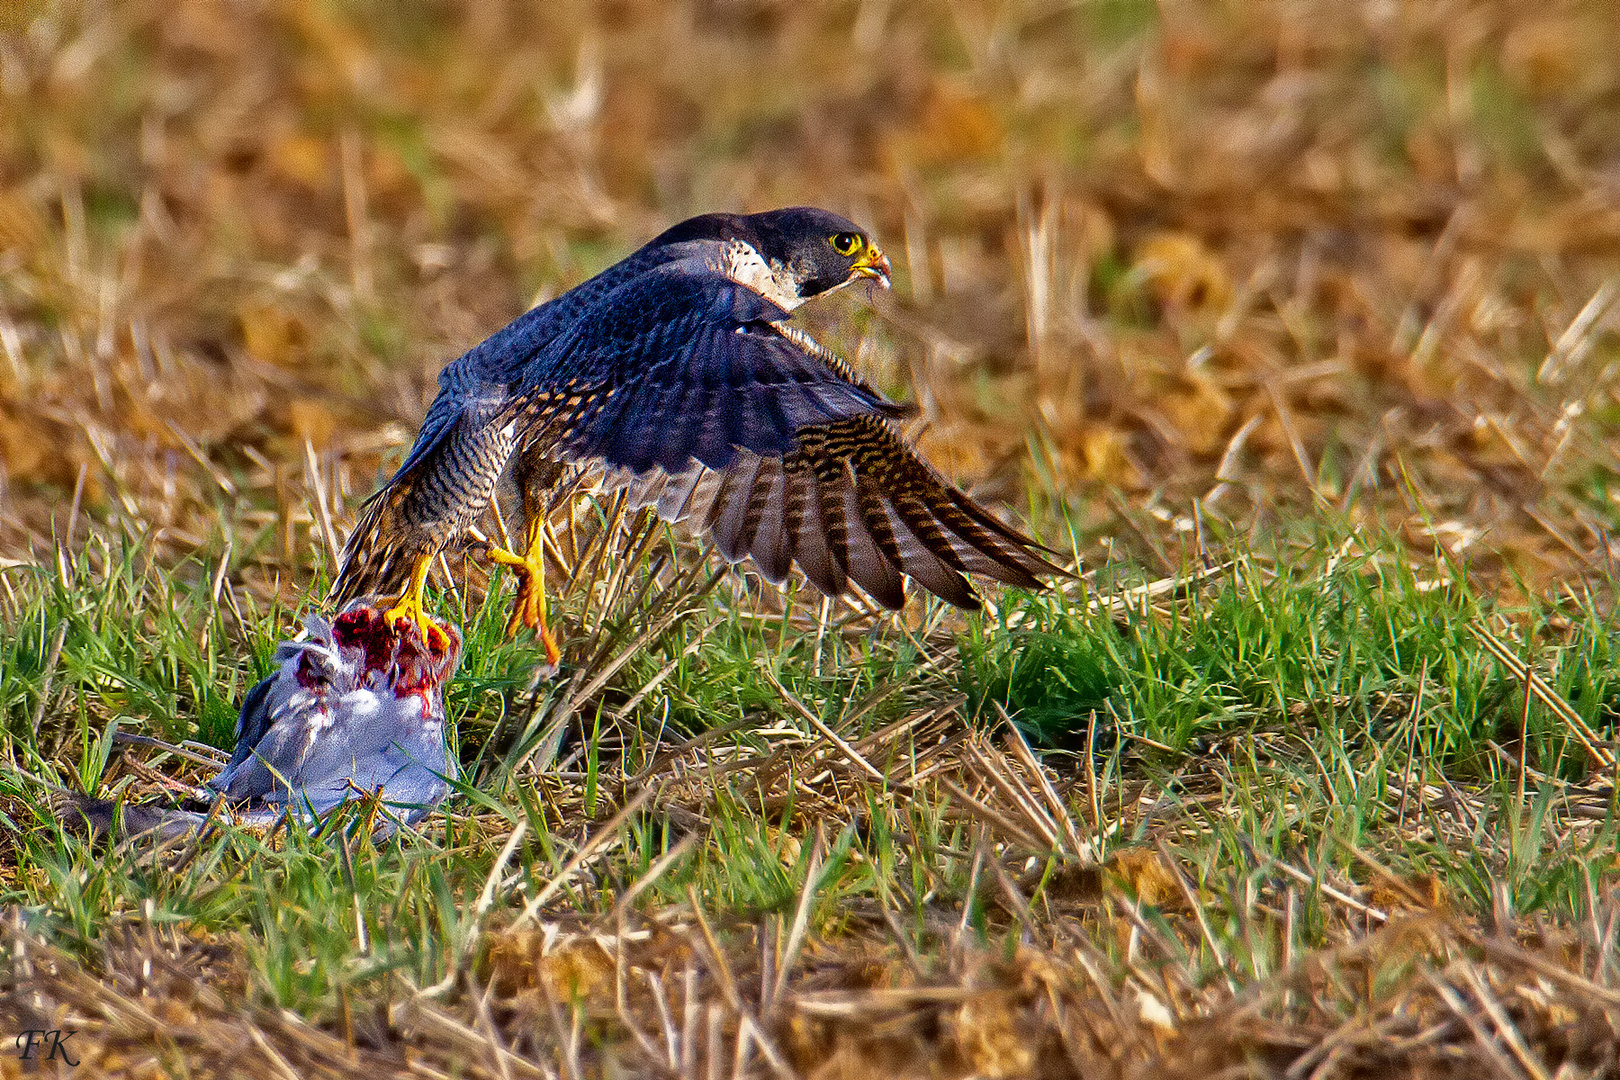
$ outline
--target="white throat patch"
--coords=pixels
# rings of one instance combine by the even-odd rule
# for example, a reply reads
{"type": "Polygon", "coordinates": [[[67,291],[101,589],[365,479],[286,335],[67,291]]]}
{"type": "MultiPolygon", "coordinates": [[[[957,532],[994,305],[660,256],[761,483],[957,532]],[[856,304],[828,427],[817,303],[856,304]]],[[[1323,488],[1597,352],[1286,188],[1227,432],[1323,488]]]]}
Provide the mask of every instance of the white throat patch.
{"type": "Polygon", "coordinates": [[[768,264],[755,248],[741,240],[733,239],[726,243],[718,269],[732,280],[758,293],[784,310],[791,311],[804,301],[797,293],[797,286],[785,265],[774,261],[768,264]]]}

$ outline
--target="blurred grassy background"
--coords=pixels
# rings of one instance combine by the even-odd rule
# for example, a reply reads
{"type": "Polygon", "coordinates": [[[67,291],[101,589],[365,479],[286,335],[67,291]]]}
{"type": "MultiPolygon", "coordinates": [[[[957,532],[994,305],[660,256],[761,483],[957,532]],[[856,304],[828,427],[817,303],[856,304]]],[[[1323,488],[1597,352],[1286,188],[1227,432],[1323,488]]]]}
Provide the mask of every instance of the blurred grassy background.
{"type": "Polygon", "coordinates": [[[1612,729],[1620,677],[1613,625],[1620,205],[1620,7],[1607,0],[1081,0],[616,0],[511,4],[479,0],[15,0],[0,7],[0,844],[0,1030],[81,1023],[88,1068],[168,1054],[177,1074],[348,1076],[416,1067],[506,1077],[523,1053],[559,1075],[746,1071],[752,1029],[820,1077],[885,1075],[1231,1075],[1257,1062],[1325,1075],[1477,1076],[1516,1054],[1531,1076],[1607,1069],[1620,1023],[1612,729]],[[130,844],[104,853],[54,826],[49,785],[145,799],[201,774],[171,758],[112,752],[123,730],[229,746],[237,701],[319,584],[352,510],[408,447],[445,361],[690,213],[820,203],[872,227],[895,261],[895,290],[812,305],[804,320],[873,380],[923,407],[915,434],[946,471],[1058,540],[1065,520],[1094,579],[965,621],[921,604],[888,625],[806,604],[785,613],[736,574],[717,579],[685,548],[643,545],[559,605],[571,655],[561,679],[537,684],[533,646],[500,641],[501,604],[476,587],[437,602],[468,630],[467,661],[449,695],[455,750],[471,783],[422,836],[372,845],[363,830],[315,841],[218,832],[171,871],[130,844]],[[982,730],[1003,706],[1043,749],[982,730]],[[682,1016],[679,1063],[642,1036],[682,1016]],[[544,899],[545,949],[516,910],[544,899]],[[657,813],[616,819],[653,792],[657,813]]]}
{"type": "Polygon", "coordinates": [[[139,0],[7,5],[0,59],[0,558],[32,563],[69,532],[74,507],[116,522],[166,563],[231,544],[233,579],[291,600],[335,523],[389,471],[413,435],[442,364],[532,304],[586,278],[673,221],[701,211],[815,202],[872,226],[897,263],[893,294],[835,300],[808,320],[876,380],[922,402],[924,450],[964,483],[1021,508],[1066,504],[1092,561],[1114,544],[1160,570],[1179,565],[1211,529],[1246,529],[1316,510],[1396,531],[1424,558],[1439,544],[1506,589],[1544,590],[1575,575],[1607,576],[1614,519],[1615,273],[1620,234],[1620,10],[1604,0],[1441,2],[1050,0],[721,0],[508,4],[485,0],[139,0]]]}

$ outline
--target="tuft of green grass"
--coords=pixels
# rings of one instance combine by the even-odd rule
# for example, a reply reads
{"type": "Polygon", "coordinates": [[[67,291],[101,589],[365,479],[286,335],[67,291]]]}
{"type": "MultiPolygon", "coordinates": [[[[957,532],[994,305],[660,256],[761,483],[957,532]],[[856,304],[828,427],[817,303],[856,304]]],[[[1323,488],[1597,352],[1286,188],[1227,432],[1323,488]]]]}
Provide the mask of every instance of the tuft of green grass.
{"type": "MultiPolygon", "coordinates": [[[[1446,563],[1420,570],[1375,538],[1328,533],[1306,548],[1290,540],[1235,551],[1229,565],[1176,592],[1144,590],[1116,572],[1067,590],[1002,596],[994,614],[948,630],[936,610],[916,633],[888,620],[853,625],[810,607],[757,617],[737,580],[727,595],[697,589],[702,566],[677,574],[668,541],[654,536],[598,613],[580,582],[560,607],[571,663],[555,681],[534,683],[534,646],[505,641],[500,588],[461,603],[467,657],[448,695],[465,776],[448,811],[417,836],[373,844],[355,808],[315,831],[289,827],[272,843],[227,829],[205,840],[178,874],[139,844],[117,845],[109,858],[53,827],[40,790],[18,773],[2,792],[27,808],[8,898],[29,910],[39,931],[88,955],[112,921],[131,916],[242,936],[262,999],[316,1014],[392,971],[429,986],[460,969],[476,936],[546,887],[639,783],[676,784],[673,807],[627,820],[600,859],[560,884],[553,904],[595,919],[689,834],[697,840],[638,895],[649,911],[694,894],[731,920],[792,915],[806,884],[814,822],[836,825],[819,871],[814,925],[831,934],[854,905],[900,903],[918,928],[939,903],[968,896],[977,824],[952,788],[909,787],[892,746],[879,761],[888,779],[853,801],[826,801],[827,760],[801,756],[825,743],[806,713],[853,745],[960,690],[967,727],[993,731],[1001,711],[1045,748],[1070,813],[1103,852],[1165,836],[1208,901],[1229,975],[1258,980],[1279,969],[1275,950],[1242,938],[1241,899],[1285,862],[1319,881],[1360,877],[1354,851],[1370,852],[1400,873],[1436,874],[1459,904],[1576,916],[1614,838],[1613,821],[1574,830],[1560,808],[1592,768],[1561,723],[1481,646],[1476,631],[1509,639],[1595,730],[1610,732],[1617,668],[1612,630],[1595,603],[1568,600],[1506,610],[1446,563]],[[658,631],[639,618],[647,595],[672,585],[687,616],[658,631]],[[542,768],[516,734],[545,715],[565,730],[542,768]],[[678,769],[665,754],[716,731],[722,736],[678,769]],[[1433,792],[1463,789],[1475,809],[1446,815],[1433,792]],[[504,867],[494,860],[520,822],[528,836],[504,867]],[[1536,776],[1522,792],[1510,760],[1519,753],[1536,776]],[[1161,809],[1142,817],[1145,792],[1161,809]]],[[[102,573],[112,600],[39,572],[13,588],[17,631],[5,644],[6,741],[15,761],[91,791],[136,790],[109,738],[118,726],[176,738],[211,734],[194,717],[229,711],[286,627],[282,611],[259,611],[239,627],[210,606],[209,575],[143,575],[138,554],[97,549],[66,573],[102,573]],[[42,690],[61,705],[35,740],[30,717],[42,690]],[[111,619],[117,597],[146,606],[140,620],[111,619]],[[46,664],[55,627],[67,627],[55,667],[46,664]]],[[[1307,891],[1298,945],[1327,941],[1337,906],[1307,891]]]]}
{"type": "Polygon", "coordinates": [[[1614,633],[1594,599],[1575,597],[1507,612],[1476,590],[1466,573],[1446,564],[1421,570],[1400,554],[1394,541],[1327,532],[1305,547],[1282,539],[1269,550],[1244,550],[1210,588],[1160,610],[1129,589],[1097,587],[1078,596],[1024,597],[1003,606],[998,625],[982,624],[962,642],[963,685],[981,711],[998,704],[1033,736],[1053,744],[1083,734],[1095,712],[1113,726],[1182,752],[1197,743],[1264,728],[1372,749],[1404,730],[1423,759],[1450,776],[1493,778],[1500,772],[1487,742],[1516,743],[1524,727],[1532,766],[1556,776],[1579,777],[1590,764],[1562,720],[1537,703],[1525,713],[1525,686],[1482,648],[1477,634],[1521,626],[1531,648],[1545,651],[1549,681],[1594,729],[1612,731],[1617,677],[1614,633]]]}

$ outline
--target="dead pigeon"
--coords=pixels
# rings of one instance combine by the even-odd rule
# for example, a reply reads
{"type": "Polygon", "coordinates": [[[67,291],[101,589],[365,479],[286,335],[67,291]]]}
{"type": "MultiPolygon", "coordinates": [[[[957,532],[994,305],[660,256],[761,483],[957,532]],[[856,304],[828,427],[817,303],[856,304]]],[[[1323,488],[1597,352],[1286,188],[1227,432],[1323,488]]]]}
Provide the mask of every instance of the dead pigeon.
{"type": "MultiPolygon", "coordinates": [[[[277,670],[249,691],[237,722],[235,751],[226,767],[206,785],[224,797],[231,818],[245,824],[268,824],[285,812],[316,820],[354,796],[376,795],[391,818],[406,826],[417,822],[446,796],[455,771],[445,745],[443,688],[459,664],[463,639],[455,626],[430,620],[424,628],[411,618],[387,618],[379,608],[360,602],[331,619],[308,615],[304,640],[281,642],[276,653],[277,670]]],[[[172,835],[198,826],[206,816],[201,810],[125,806],[122,827],[130,834],[157,829],[172,835]]],[[[67,801],[98,834],[112,827],[114,803],[71,795],[67,801]]]]}

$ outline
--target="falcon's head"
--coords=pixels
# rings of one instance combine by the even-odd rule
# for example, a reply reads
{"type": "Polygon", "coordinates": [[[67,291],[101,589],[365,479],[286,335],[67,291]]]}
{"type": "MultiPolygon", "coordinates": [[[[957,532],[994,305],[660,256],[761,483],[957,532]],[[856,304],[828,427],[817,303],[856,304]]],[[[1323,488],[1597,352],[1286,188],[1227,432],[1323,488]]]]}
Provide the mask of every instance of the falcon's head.
{"type": "Polygon", "coordinates": [[[728,241],[727,274],[788,311],[809,299],[863,279],[889,288],[891,264],[868,232],[842,216],[815,207],[794,207],[747,215],[718,213],[699,216],[677,225],[653,241],[654,245],[706,240],[728,241]]]}

